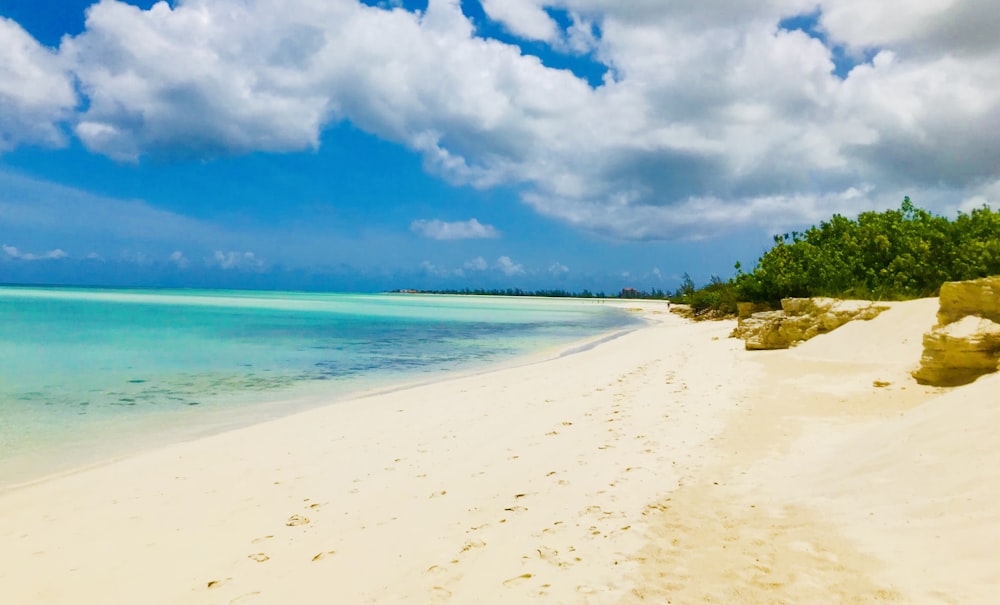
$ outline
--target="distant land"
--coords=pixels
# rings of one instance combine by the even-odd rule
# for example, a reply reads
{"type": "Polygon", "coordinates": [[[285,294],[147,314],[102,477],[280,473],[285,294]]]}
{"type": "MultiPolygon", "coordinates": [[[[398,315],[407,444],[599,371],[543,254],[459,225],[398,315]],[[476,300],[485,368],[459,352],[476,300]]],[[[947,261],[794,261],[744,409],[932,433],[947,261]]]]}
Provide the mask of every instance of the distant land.
{"type": "Polygon", "coordinates": [[[513,296],[536,297],[565,298],[609,298],[632,299],[648,299],[665,300],[671,295],[658,288],[648,292],[632,288],[624,288],[620,291],[609,295],[602,291],[596,293],[585,289],[578,292],[559,289],[525,290],[518,288],[496,289],[467,289],[424,290],[420,289],[400,289],[388,291],[389,293],[410,294],[465,295],[490,296],[513,296]]]}

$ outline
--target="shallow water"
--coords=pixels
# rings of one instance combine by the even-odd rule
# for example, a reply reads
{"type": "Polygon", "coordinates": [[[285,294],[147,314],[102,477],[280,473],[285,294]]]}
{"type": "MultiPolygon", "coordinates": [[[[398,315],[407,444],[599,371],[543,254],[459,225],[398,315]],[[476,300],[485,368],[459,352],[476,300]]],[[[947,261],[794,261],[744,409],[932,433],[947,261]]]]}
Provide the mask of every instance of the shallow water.
{"type": "Polygon", "coordinates": [[[137,449],[272,417],[375,387],[440,376],[445,372],[474,369],[632,324],[634,318],[593,301],[513,298],[170,290],[118,290],[0,287],[0,488],[137,449]]]}

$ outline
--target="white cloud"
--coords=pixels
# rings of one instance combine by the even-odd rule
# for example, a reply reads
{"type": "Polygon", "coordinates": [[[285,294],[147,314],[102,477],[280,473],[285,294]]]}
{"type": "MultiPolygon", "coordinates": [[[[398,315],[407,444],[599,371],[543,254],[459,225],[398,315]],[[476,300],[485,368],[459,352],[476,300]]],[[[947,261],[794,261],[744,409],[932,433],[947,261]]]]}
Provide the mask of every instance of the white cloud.
{"type": "Polygon", "coordinates": [[[565,274],[569,272],[569,268],[561,263],[557,262],[553,262],[549,268],[549,272],[554,275],[560,275],[565,274]]]}
{"type": "Polygon", "coordinates": [[[488,264],[485,259],[481,255],[468,261],[464,264],[464,268],[470,270],[479,271],[483,271],[488,268],[488,264]]]}
{"type": "MultiPolygon", "coordinates": [[[[447,276],[464,276],[466,271],[475,272],[482,272],[492,268],[483,257],[479,256],[467,261],[462,268],[452,269],[425,261],[421,262],[421,269],[428,274],[442,277],[447,276]]],[[[507,276],[523,275],[527,273],[523,265],[515,262],[507,255],[498,257],[492,266],[494,270],[507,276]]]]}
{"type": "Polygon", "coordinates": [[[997,48],[996,32],[1000,27],[1000,11],[992,0],[926,0],[916,3],[905,0],[884,0],[874,3],[863,0],[826,0],[822,5],[821,26],[838,42],[855,49],[892,46],[914,54],[993,53],[997,48]]]}
{"type": "Polygon", "coordinates": [[[457,269],[453,269],[435,264],[425,260],[420,265],[422,270],[427,274],[438,277],[460,277],[464,276],[464,272],[461,268],[457,269]]]}
{"type": "Polygon", "coordinates": [[[496,268],[507,276],[512,276],[525,274],[525,271],[522,265],[515,263],[509,256],[500,256],[495,263],[495,268],[496,268]]]}
{"type": "Polygon", "coordinates": [[[553,42],[559,37],[559,28],[555,21],[543,10],[542,6],[532,0],[482,0],[481,4],[485,13],[492,19],[502,23],[511,33],[527,39],[553,42]]]}
{"type": "Polygon", "coordinates": [[[189,259],[180,251],[173,251],[168,258],[168,262],[173,264],[182,269],[187,267],[190,263],[189,259]]]}
{"type": "Polygon", "coordinates": [[[62,145],[65,138],[59,123],[70,118],[77,101],[70,76],[63,68],[58,56],[38,43],[18,23],[0,16],[0,153],[22,144],[62,145]]]}
{"type": "Polygon", "coordinates": [[[263,270],[265,263],[252,252],[248,251],[245,252],[216,250],[211,258],[206,259],[209,266],[215,266],[225,270],[232,270],[249,271],[254,272],[263,270]]]}
{"type": "Polygon", "coordinates": [[[71,71],[88,103],[74,124],[77,136],[92,150],[127,161],[144,155],[199,158],[261,150],[283,152],[317,147],[322,129],[345,119],[363,130],[421,153],[428,170],[456,184],[515,186],[538,212],[579,228],[621,238],[706,237],[735,226],[799,220],[911,195],[916,201],[969,199],[1000,178],[1000,68],[1000,7],[993,0],[931,1],[791,0],[674,2],[591,0],[521,0],[484,2],[486,12],[516,35],[549,43],[554,50],[588,51],[610,71],[597,89],[566,70],[552,69],[520,48],[477,37],[458,0],[430,0],[426,11],[385,10],[349,0],[191,0],[144,10],[112,0],[103,0],[89,10],[85,34],[64,41],[56,58],[5,20],[0,52],[29,92],[16,94],[16,109],[0,109],[4,145],[58,140],[57,124],[75,101],[65,71],[71,71]],[[833,74],[833,52],[818,39],[778,28],[781,19],[819,9],[819,25],[833,42],[877,55],[842,79],[833,74]],[[564,10],[574,24],[564,32],[545,9],[564,10]],[[851,190],[865,192],[861,199],[844,196],[851,190]]]}
{"type": "Polygon", "coordinates": [[[57,260],[67,258],[68,254],[62,250],[57,248],[40,254],[22,252],[16,247],[5,244],[0,247],[7,258],[25,261],[52,260],[57,260]]]}
{"type": "Polygon", "coordinates": [[[411,223],[411,230],[424,237],[437,240],[478,239],[499,237],[499,231],[490,225],[483,225],[477,219],[473,218],[466,221],[450,222],[445,222],[437,219],[431,220],[424,219],[416,220],[411,223]]]}

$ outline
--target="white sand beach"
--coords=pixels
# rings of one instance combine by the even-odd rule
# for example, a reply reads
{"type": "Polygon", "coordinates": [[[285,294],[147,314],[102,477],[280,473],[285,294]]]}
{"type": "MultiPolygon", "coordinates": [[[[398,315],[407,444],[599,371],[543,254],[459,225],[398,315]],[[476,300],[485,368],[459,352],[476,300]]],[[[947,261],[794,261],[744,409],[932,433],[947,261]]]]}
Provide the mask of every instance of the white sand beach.
{"type": "Polygon", "coordinates": [[[539,362],[348,401],[210,437],[166,447],[0,494],[0,604],[165,603],[583,603],[995,603],[1000,587],[1000,378],[994,375],[955,389],[922,388],[908,374],[920,358],[922,334],[935,323],[936,299],[900,303],[870,322],[855,322],[788,351],[746,352],[741,341],[728,338],[734,321],[688,323],[654,302],[636,302],[650,325],[589,349],[539,362]]]}

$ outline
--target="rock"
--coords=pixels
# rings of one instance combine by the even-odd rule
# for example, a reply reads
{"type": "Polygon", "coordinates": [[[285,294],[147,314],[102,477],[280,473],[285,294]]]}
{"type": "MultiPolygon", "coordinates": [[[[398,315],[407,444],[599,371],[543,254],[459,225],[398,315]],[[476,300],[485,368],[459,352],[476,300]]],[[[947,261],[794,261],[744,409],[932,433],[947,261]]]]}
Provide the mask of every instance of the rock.
{"type": "Polygon", "coordinates": [[[911,374],[919,383],[937,386],[956,386],[968,383],[985,374],[997,371],[1000,360],[1000,275],[961,282],[947,282],[942,285],[939,298],[938,325],[923,336],[924,350],[921,360],[921,367],[911,374]]]}
{"type": "Polygon", "coordinates": [[[938,326],[944,326],[967,316],[973,315],[985,318],[1000,323],[1000,276],[995,276],[980,279],[960,282],[945,282],[940,289],[940,308],[938,314],[938,326]]]}
{"type": "Polygon", "coordinates": [[[734,336],[743,339],[747,350],[761,350],[787,348],[790,346],[786,330],[782,329],[787,318],[783,311],[758,312],[748,318],[739,320],[734,336]]]}
{"type": "Polygon", "coordinates": [[[972,315],[968,315],[961,319],[935,328],[923,336],[924,351],[921,360],[921,367],[912,374],[918,383],[938,386],[956,386],[970,383],[980,376],[997,371],[1000,358],[1000,324],[988,319],[972,315]]]}
{"type": "Polygon", "coordinates": [[[771,309],[770,305],[764,303],[740,302],[737,305],[737,313],[738,319],[747,319],[755,313],[770,311],[771,309]]]}
{"type": "Polygon", "coordinates": [[[889,307],[866,301],[846,300],[819,297],[815,298],[788,298],[781,301],[782,311],[775,311],[754,313],[748,317],[740,318],[733,336],[744,339],[746,350],[764,350],[788,348],[823,333],[829,332],[850,321],[857,319],[869,320],[875,317],[889,307]]]}

